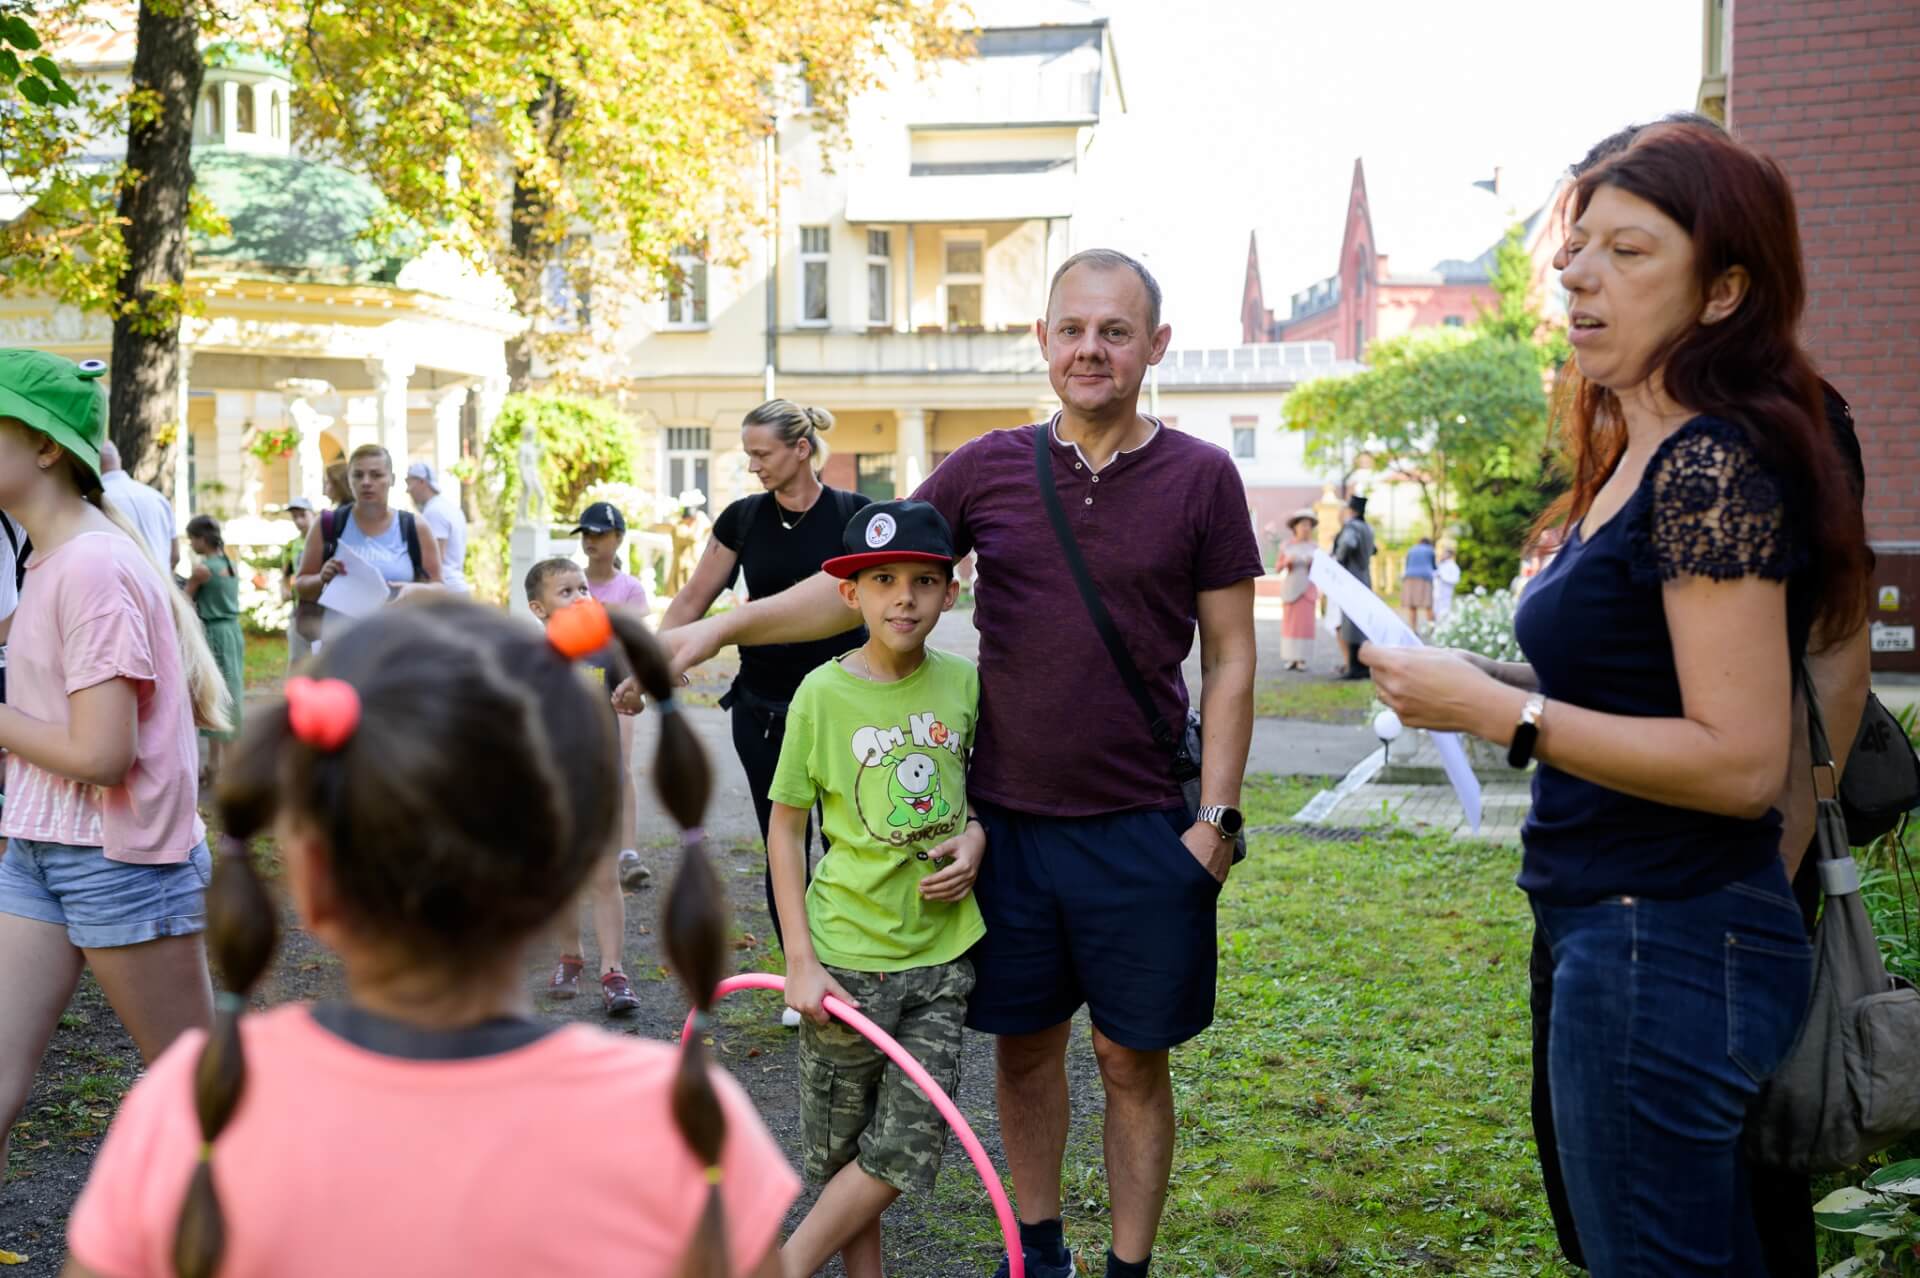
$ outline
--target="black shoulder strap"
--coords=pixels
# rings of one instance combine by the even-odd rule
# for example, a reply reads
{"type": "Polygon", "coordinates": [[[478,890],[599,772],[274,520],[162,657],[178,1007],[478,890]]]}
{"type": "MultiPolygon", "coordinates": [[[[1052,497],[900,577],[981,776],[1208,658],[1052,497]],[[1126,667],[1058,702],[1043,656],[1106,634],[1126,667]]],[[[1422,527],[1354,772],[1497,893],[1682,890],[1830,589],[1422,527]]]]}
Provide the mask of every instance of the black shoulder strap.
{"type": "Polygon", "coordinates": [[[1040,423],[1033,431],[1036,479],[1047,514],[1083,602],[1129,694],[1147,722],[1154,740],[1173,761],[1176,779],[1183,781],[1198,773],[1164,716],[1158,711],[1132,657],[1094,585],[1055,488],[1049,440],[1051,423],[1040,423]]]}
{"type": "Polygon", "coordinates": [[[322,564],[334,557],[345,526],[344,520],[350,517],[351,504],[343,504],[329,510],[322,511],[320,516],[323,539],[322,564]]]}
{"type": "Polygon", "coordinates": [[[413,572],[413,580],[418,581],[425,579],[420,541],[415,517],[408,511],[397,512],[404,544],[407,550],[413,572]]]}
{"type": "Polygon", "coordinates": [[[26,569],[26,560],[31,551],[31,540],[25,536],[23,528],[17,536],[14,523],[9,516],[0,515],[0,530],[4,530],[14,561],[14,572],[16,580],[16,593],[23,588],[26,569]]]}

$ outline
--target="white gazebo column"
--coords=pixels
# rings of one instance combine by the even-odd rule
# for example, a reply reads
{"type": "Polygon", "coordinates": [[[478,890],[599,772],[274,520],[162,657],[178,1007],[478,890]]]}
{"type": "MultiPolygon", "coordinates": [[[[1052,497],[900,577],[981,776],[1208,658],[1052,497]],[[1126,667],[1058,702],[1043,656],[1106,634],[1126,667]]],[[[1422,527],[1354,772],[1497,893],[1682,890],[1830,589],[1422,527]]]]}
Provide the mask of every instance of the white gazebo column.
{"type": "Polygon", "coordinates": [[[899,482],[896,491],[897,496],[903,498],[910,496],[924,479],[930,467],[926,413],[921,409],[902,409],[897,412],[897,450],[896,469],[899,482]]]}
{"type": "Polygon", "coordinates": [[[390,356],[366,361],[374,382],[379,441],[389,453],[397,477],[404,473],[409,460],[408,419],[408,382],[415,370],[415,364],[401,357],[390,356]]]}
{"type": "Polygon", "coordinates": [[[222,507],[222,517],[227,518],[242,513],[250,459],[246,452],[248,429],[253,407],[253,395],[249,392],[220,391],[215,393],[215,429],[216,447],[213,467],[202,466],[203,475],[209,473],[225,490],[215,505],[222,507]]]}
{"type": "Polygon", "coordinates": [[[191,439],[189,408],[190,374],[194,350],[183,341],[178,346],[177,405],[177,435],[173,456],[172,497],[177,533],[184,536],[185,524],[193,514],[188,455],[191,439]]]}
{"type": "Polygon", "coordinates": [[[457,505],[459,499],[458,480],[451,480],[450,470],[460,459],[460,429],[465,408],[471,392],[470,387],[463,384],[435,393],[432,400],[435,434],[433,464],[443,492],[450,492],[457,505]],[[449,488],[450,481],[455,487],[449,488]]]}

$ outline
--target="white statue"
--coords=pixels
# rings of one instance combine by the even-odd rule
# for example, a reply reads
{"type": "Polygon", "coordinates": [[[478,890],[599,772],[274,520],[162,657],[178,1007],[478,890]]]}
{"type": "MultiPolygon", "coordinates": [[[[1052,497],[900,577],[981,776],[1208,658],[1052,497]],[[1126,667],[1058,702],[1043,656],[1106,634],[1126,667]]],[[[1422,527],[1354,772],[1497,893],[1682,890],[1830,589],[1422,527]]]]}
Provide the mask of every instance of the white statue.
{"type": "Polygon", "coordinates": [[[516,524],[523,526],[532,526],[536,520],[545,520],[546,496],[540,476],[540,447],[536,434],[529,431],[524,433],[520,442],[517,456],[520,481],[520,490],[516,524]]]}

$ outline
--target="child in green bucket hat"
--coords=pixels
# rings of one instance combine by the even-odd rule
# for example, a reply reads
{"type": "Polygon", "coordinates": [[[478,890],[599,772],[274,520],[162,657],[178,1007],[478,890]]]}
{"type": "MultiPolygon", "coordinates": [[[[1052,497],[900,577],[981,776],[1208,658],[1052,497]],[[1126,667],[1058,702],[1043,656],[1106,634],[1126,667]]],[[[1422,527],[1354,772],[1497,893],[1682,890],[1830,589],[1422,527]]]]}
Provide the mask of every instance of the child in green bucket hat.
{"type": "Polygon", "coordinates": [[[0,952],[11,957],[0,996],[0,1166],[5,1166],[6,1138],[82,966],[89,966],[148,1062],[185,1029],[210,1023],[211,996],[201,932],[211,863],[197,806],[198,725],[225,728],[229,699],[190,605],[102,493],[99,453],[107,430],[106,366],[32,350],[0,349],[0,508],[21,525],[33,547],[8,638],[8,703],[0,707],[0,750],[5,750],[5,805],[0,807],[0,952]]]}

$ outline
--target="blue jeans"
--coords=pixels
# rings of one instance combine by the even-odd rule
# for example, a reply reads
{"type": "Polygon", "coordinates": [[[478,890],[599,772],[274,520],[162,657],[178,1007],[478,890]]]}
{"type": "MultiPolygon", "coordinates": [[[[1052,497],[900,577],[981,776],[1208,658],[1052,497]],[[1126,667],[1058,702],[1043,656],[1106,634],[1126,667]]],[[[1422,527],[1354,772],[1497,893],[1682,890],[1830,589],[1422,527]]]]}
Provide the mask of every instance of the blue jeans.
{"type": "Polygon", "coordinates": [[[1809,993],[1812,958],[1801,915],[1779,862],[1711,892],[1681,901],[1619,896],[1581,907],[1533,903],[1537,922],[1552,951],[1552,997],[1547,1057],[1558,1155],[1585,1260],[1596,1278],[1745,1278],[1766,1273],[1739,1148],[1746,1111],[1762,1080],[1780,1063],[1798,1031],[1809,993]]]}

